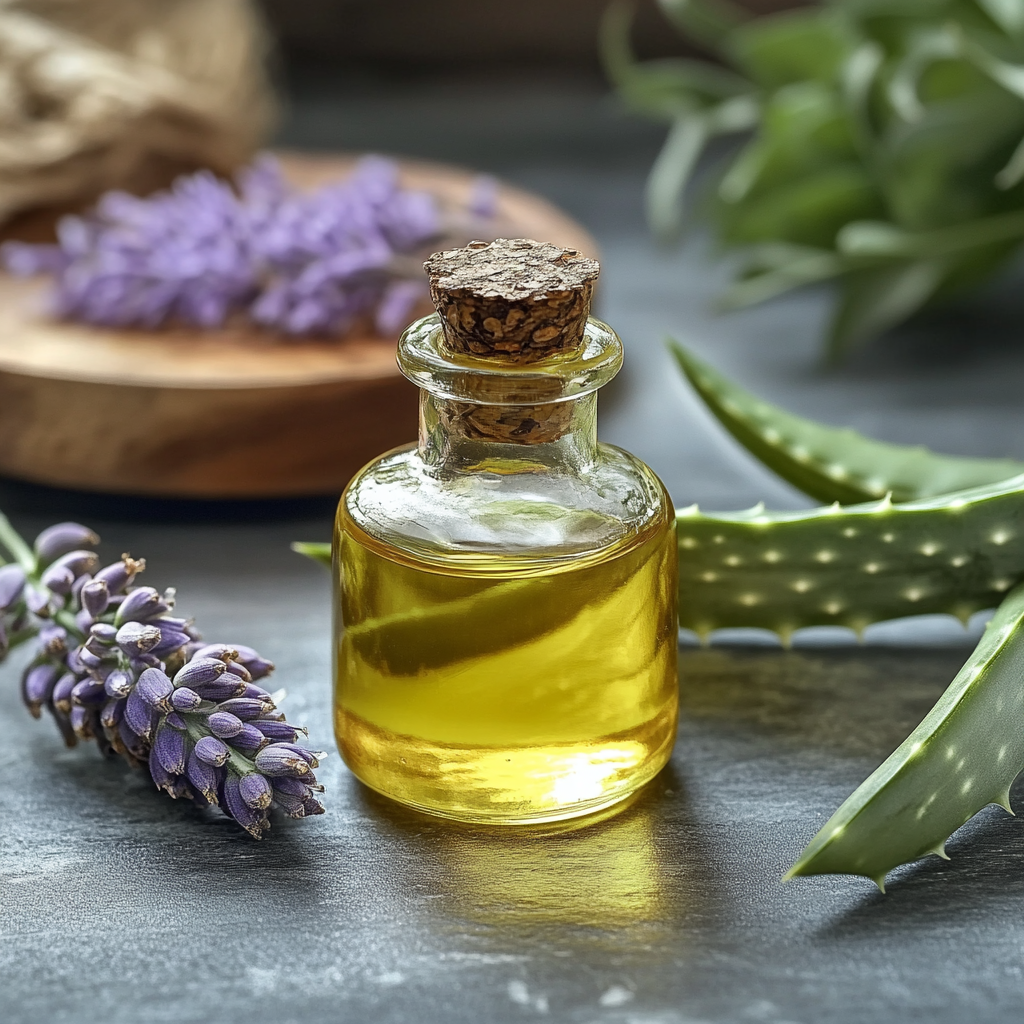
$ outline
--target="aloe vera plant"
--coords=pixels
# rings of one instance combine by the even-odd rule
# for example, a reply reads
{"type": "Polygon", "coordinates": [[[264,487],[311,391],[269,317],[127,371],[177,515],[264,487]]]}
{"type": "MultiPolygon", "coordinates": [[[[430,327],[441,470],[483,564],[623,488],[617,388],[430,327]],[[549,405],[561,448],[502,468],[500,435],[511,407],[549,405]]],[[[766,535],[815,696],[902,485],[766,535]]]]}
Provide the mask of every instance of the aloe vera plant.
{"type": "Polygon", "coordinates": [[[729,0],[658,0],[663,12],[685,37],[718,57],[718,63],[686,59],[637,62],[629,43],[630,12],[625,3],[612,4],[604,24],[602,48],[606,70],[628,107],[669,124],[667,139],[647,181],[647,209],[652,228],[664,237],[679,231],[685,214],[684,192],[702,153],[714,137],[746,132],[749,138],[713,172],[707,205],[721,242],[744,250],[743,269],[725,297],[725,306],[745,306],[813,282],[836,281],[840,294],[829,332],[829,352],[834,358],[934,301],[986,279],[1018,250],[1024,232],[1024,5],[1018,0],[829,0],[811,7],[758,18],[729,0]]]}
{"type": "Polygon", "coordinates": [[[970,460],[888,445],[793,416],[753,397],[675,344],[674,353],[700,395],[732,434],[780,475],[812,496],[838,502],[848,487],[863,488],[869,472],[907,501],[894,505],[890,499],[844,508],[838,504],[805,512],[768,514],[759,508],[746,513],[703,516],[695,508],[680,512],[681,617],[707,629],[711,614],[733,625],[764,625],[786,635],[792,625],[825,621],[826,614],[854,628],[907,610],[947,611],[963,616],[1006,595],[975,651],[932,710],[901,746],[840,806],[784,877],[830,873],[865,875],[883,890],[888,870],[931,853],[945,857],[945,842],[953,832],[989,803],[1009,808],[1009,787],[1024,766],[1024,583],[1024,566],[1015,536],[1024,522],[1024,476],[998,480],[1005,469],[1018,474],[1022,466],[1008,460],[970,460]],[[936,488],[985,481],[981,486],[936,495],[936,488]],[[980,568],[991,572],[987,593],[978,589],[980,568]],[[727,578],[731,583],[700,591],[699,583],[716,584],[727,578]]]}

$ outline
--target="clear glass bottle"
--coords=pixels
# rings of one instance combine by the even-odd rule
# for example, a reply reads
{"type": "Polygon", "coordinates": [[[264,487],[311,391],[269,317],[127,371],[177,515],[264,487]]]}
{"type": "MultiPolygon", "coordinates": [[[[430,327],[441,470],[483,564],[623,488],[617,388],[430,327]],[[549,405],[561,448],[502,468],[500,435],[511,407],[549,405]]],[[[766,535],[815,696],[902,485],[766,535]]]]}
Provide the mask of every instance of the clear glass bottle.
{"type": "MultiPolygon", "coordinates": [[[[421,388],[419,441],[382,455],[352,478],[339,503],[335,536],[335,728],[339,748],[350,769],[372,789],[423,811],[466,821],[509,824],[554,821],[596,812],[626,798],[656,774],[670,757],[677,721],[676,545],[672,501],[654,473],[632,455],[596,440],[596,393],[621,367],[622,345],[612,329],[589,317],[589,292],[563,287],[519,288],[510,303],[464,289],[446,297],[434,279],[435,302],[445,313],[414,322],[399,342],[400,369],[421,388]],[[507,325],[526,311],[532,338],[548,338],[542,317],[560,303],[582,308],[575,340],[567,329],[552,349],[522,352],[452,344],[452,322],[482,321],[498,332],[494,304],[507,325]]],[[[535,243],[498,241],[491,246],[507,264],[535,243]]],[[[519,274],[525,287],[538,285],[536,260],[519,274]]]]}

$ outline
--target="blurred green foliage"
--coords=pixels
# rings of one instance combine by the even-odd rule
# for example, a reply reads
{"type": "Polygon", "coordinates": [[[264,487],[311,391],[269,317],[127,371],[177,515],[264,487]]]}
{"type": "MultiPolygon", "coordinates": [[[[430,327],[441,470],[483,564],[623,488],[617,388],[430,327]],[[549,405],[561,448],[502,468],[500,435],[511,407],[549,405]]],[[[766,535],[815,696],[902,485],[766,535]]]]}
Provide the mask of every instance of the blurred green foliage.
{"type": "Polygon", "coordinates": [[[1012,257],[1024,239],[1024,0],[829,0],[821,5],[757,18],[727,0],[658,0],[665,14],[688,39],[717,56],[717,61],[678,58],[637,62],[630,45],[631,8],[619,1],[608,10],[602,29],[602,54],[607,73],[630,108],[670,123],[669,134],[648,179],[646,202],[651,227],[664,238],[679,234],[685,217],[684,193],[700,155],[714,137],[747,132],[750,138],[716,170],[709,210],[722,243],[743,248],[743,269],[724,298],[726,307],[747,306],[808,283],[833,280],[840,292],[829,333],[828,354],[833,359],[933,302],[984,280],[1012,257]]]}

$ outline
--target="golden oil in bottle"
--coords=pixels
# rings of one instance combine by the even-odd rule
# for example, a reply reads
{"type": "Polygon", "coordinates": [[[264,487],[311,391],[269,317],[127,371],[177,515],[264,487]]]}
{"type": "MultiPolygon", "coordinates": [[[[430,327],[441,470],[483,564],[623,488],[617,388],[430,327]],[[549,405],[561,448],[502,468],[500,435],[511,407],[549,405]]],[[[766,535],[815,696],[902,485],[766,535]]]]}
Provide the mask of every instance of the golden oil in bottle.
{"type": "Polygon", "coordinates": [[[423,811],[472,822],[515,824],[556,821],[597,812],[629,797],[666,763],[674,743],[677,711],[675,519],[671,501],[657,477],[634,456],[596,440],[597,391],[621,366],[622,344],[611,329],[588,316],[597,264],[572,251],[530,241],[501,239],[435,255],[427,264],[437,315],[413,323],[399,342],[399,367],[421,388],[419,441],[375,459],[352,479],[340,501],[335,534],[335,724],[339,747],[347,764],[364,784],[423,811]]]}
{"type": "Polygon", "coordinates": [[[345,761],[366,784],[411,806],[467,821],[539,822],[592,812],[621,800],[655,775],[668,759],[676,733],[676,551],[674,523],[669,516],[652,523],[644,533],[577,562],[518,570],[514,560],[495,557],[473,567],[424,565],[371,539],[343,515],[336,543],[340,558],[336,579],[374,581],[372,585],[344,588],[339,600],[346,626],[337,650],[336,731],[345,761]]]}

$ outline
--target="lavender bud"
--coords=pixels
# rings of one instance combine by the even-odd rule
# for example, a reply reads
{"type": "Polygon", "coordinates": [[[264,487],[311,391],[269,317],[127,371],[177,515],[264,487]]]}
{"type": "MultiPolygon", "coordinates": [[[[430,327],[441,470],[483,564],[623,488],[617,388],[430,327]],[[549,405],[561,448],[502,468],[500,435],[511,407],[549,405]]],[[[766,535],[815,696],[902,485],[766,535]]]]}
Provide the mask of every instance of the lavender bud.
{"type": "Polygon", "coordinates": [[[232,746],[246,754],[252,754],[266,746],[269,742],[261,732],[250,725],[244,724],[239,732],[232,737],[230,741],[232,746]]]}
{"type": "Polygon", "coordinates": [[[177,711],[186,712],[195,710],[202,702],[202,698],[194,691],[186,687],[180,687],[173,689],[170,698],[170,703],[177,711]]]}
{"type": "Polygon", "coordinates": [[[169,712],[171,708],[170,697],[174,690],[173,684],[166,674],[157,668],[147,668],[140,674],[134,690],[144,702],[152,708],[164,712],[169,712]]]}
{"type": "Polygon", "coordinates": [[[13,605],[21,598],[25,582],[25,575],[20,566],[13,564],[0,566],[0,611],[4,611],[13,605]]]}
{"type": "Polygon", "coordinates": [[[168,610],[157,591],[151,587],[141,587],[131,590],[120,605],[115,616],[115,625],[120,626],[129,621],[145,621],[168,610]]]}
{"type": "Polygon", "coordinates": [[[221,678],[204,684],[194,684],[194,690],[207,700],[220,701],[236,697],[241,695],[246,684],[236,676],[230,673],[225,673],[221,678]]]}
{"type": "Polygon", "coordinates": [[[41,706],[49,701],[58,673],[57,667],[49,663],[30,666],[22,675],[22,693],[23,701],[34,718],[39,718],[41,706]]]}
{"type": "Polygon", "coordinates": [[[266,712],[274,709],[274,705],[268,698],[263,700],[243,698],[237,698],[224,701],[218,707],[219,712],[229,712],[244,722],[256,719],[266,712]]]}
{"type": "Polygon", "coordinates": [[[172,797],[177,797],[177,793],[178,783],[175,777],[168,773],[156,759],[151,750],[148,765],[151,777],[158,790],[162,790],[172,797]]]}
{"type": "Polygon", "coordinates": [[[158,645],[162,638],[159,628],[151,625],[145,625],[135,621],[131,621],[122,626],[117,632],[116,639],[119,646],[130,657],[136,657],[147,653],[158,645]]]}
{"type": "Polygon", "coordinates": [[[73,550],[59,557],[50,567],[47,572],[59,567],[68,569],[73,577],[92,572],[98,564],[98,557],[95,552],[88,550],[73,550]]]}
{"type": "Polygon", "coordinates": [[[107,676],[105,683],[105,689],[108,695],[112,698],[125,698],[132,692],[133,682],[129,674],[120,669],[116,669],[107,676]]]}
{"type": "Polygon", "coordinates": [[[129,695],[126,703],[124,721],[137,736],[143,739],[148,739],[152,731],[154,714],[151,706],[144,701],[136,688],[129,695]]]}
{"type": "Polygon", "coordinates": [[[77,576],[72,586],[71,595],[73,599],[78,600],[80,596],[82,588],[87,584],[92,582],[92,577],[88,573],[77,576]]]}
{"type": "Polygon", "coordinates": [[[238,778],[229,773],[225,779],[221,794],[222,798],[221,803],[222,808],[251,834],[256,838],[262,838],[262,834],[268,826],[265,814],[251,808],[241,797],[238,778]]]}
{"type": "Polygon", "coordinates": [[[221,741],[213,737],[202,737],[196,742],[194,750],[196,757],[208,764],[216,767],[225,764],[229,758],[230,754],[229,748],[221,741]]]}
{"type": "Polygon", "coordinates": [[[99,537],[89,528],[73,522],[64,522],[48,527],[37,536],[34,543],[35,554],[40,565],[47,565],[56,558],[75,549],[99,544],[99,537]]]}
{"type": "Polygon", "coordinates": [[[312,793],[303,803],[303,816],[319,815],[325,813],[325,807],[312,793]]]}
{"type": "Polygon", "coordinates": [[[272,708],[274,705],[273,699],[268,691],[253,683],[246,683],[241,696],[246,698],[262,700],[268,701],[272,708]]]}
{"type": "Polygon", "coordinates": [[[224,711],[217,711],[208,716],[207,723],[210,730],[217,737],[229,739],[239,734],[243,728],[243,722],[234,715],[224,711]]]}
{"type": "Polygon", "coordinates": [[[106,582],[111,595],[116,595],[131,583],[136,575],[145,569],[145,559],[134,560],[127,555],[122,555],[122,560],[107,566],[95,573],[94,579],[106,582]]]}
{"type": "Polygon", "coordinates": [[[284,776],[299,778],[312,775],[311,769],[305,758],[298,756],[290,746],[282,743],[274,743],[265,747],[256,754],[254,761],[256,769],[263,774],[271,777],[284,776]]]}
{"type": "Polygon", "coordinates": [[[296,741],[301,731],[305,735],[306,730],[297,728],[284,721],[279,721],[267,719],[260,719],[252,722],[253,726],[258,729],[271,741],[287,742],[292,743],[296,741]]]}
{"type": "Polygon", "coordinates": [[[76,654],[77,662],[88,671],[98,669],[102,663],[102,657],[94,653],[85,647],[77,648],[76,654]]]}
{"type": "Polygon", "coordinates": [[[49,618],[52,612],[51,602],[54,596],[48,591],[42,590],[31,584],[26,583],[23,592],[26,605],[31,612],[41,618],[49,618]]]}
{"type": "Polygon", "coordinates": [[[170,774],[175,775],[183,774],[186,769],[187,750],[186,735],[182,732],[162,725],[157,731],[153,743],[151,756],[170,774]]]}
{"type": "Polygon", "coordinates": [[[81,662],[81,656],[84,651],[84,647],[77,647],[68,654],[65,660],[68,669],[78,675],[86,674],[88,668],[81,662]]]}
{"type": "Polygon", "coordinates": [[[216,767],[199,757],[194,749],[188,757],[186,769],[186,775],[189,781],[205,799],[214,804],[218,803],[218,789],[220,788],[221,774],[216,767]]]}
{"type": "Polygon", "coordinates": [[[140,761],[145,761],[147,756],[146,744],[138,734],[130,727],[125,713],[117,728],[117,735],[124,749],[133,757],[140,761]]]}
{"type": "Polygon", "coordinates": [[[183,686],[193,688],[216,680],[223,675],[227,667],[223,661],[207,657],[199,658],[193,657],[174,677],[174,686],[183,686]]]}
{"type": "Polygon", "coordinates": [[[108,647],[112,645],[116,642],[117,634],[117,629],[109,624],[103,623],[95,623],[90,628],[90,636],[108,647]]]}
{"type": "Polygon", "coordinates": [[[300,745],[292,743],[284,743],[280,745],[290,750],[296,755],[305,760],[307,764],[314,768],[318,767],[320,758],[326,757],[326,753],[321,751],[313,751],[300,745]]]}
{"type": "Polygon", "coordinates": [[[275,779],[274,794],[274,802],[278,808],[282,810],[286,816],[293,818],[301,817],[305,816],[304,807],[305,801],[305,797],[279,791],[275,779]]]}
{"type": "Polygon", "coordinates": [[[83,632],[88,633],[94,621],[93,616],[84,608],[78,611],[75,615],[75,623],[78,629],[83,632]]]}
{"type": "Polygon", "coordinates": [[[80,739],[86,740],[94,738],[95,734],[93,714],[90,709],[75,704],[69,714],[69,721],[75,736],[80,739]]]}
{"type": "MultiPolygon", "coordinates": [[[[297,796],[304,800],[311,792],[314,787],[312,779],[303,779],[288,777],[277,777],[272,780],[275,793],[275,798],[280,793],[297,796]]],[[[317,786],[315,787],[322,791],[323,786],[317,786]]]]}
{"type": "Polygon", "coordinates": [[[183,732],[187,730],[187,723],[175,710],[165,715],[164,722],[169,726],[183,732]]]}
{"type": "Polygon", "coordinates": [[[263,678],[271,673],[275,667],[274,663],[261,657],[254,649],[245,645],[236,645],[237,656],[234,660],[241,663],[247,670],[253,679],[263,678]]]}
{"type": "Polygon", "coordinates": [[[96,618],[105,612],[109,604],[110,598],[108,587],[105,581],[95,579],[82,586],[80,593],[80,600],[83,608],[92,618],[96,618]]]}
{"type": "Polygon", "coordinates": [[[239,779],[239,793],[245,803],[250,807],[257,810],[268,808],[271,804],[273,796],[273,790],[269,781],[263,776],[257,773],[249,773],[239,779]]]}
{"type": "Polygon", "coordinates": [[[150,651],[153,656],[160,659],[164,659],[179,650],[190,641],[190,637],[186,634],[175,630],[161,629],[161,641],[150,651]]]}
{"type": "Polygon", "coordinates": [[[60,658],[67,654],[67,631],[54,623],[41,628],[37,637],[40,648],[47,655],[53,658],[60,658]]]}
{"type": "Polygon", "coordinates": [[[68,713],[72,707],[71,698],[72,691],[78,683],[78,679],[73,673],[67,672],[60,676],[54,685],[50,698],[51,708],[68,713]]]}
{"type": "Polygon", "coordinates": [[[70,593],[75,580],[75,576],[71,569],[65,566],[56,564],[46,569],[41,578],[41,583],[52,592],[65,597],[70,593]]]}
{"type": "Polygon", "coordinates": [[[105,701],[106,696],[103,684],[91,678],[79,681],[73,688],[71,693],[72,704],[85,707],[97,707],[105,701]]]}
{"type": "Polygon", "coordinates": [[[106,730],[111,731],[115,730],[123,720],[126,700],[122,699],[110,700],[103,706],[100,719],[102,724],[106,730]]]}
{"type": "Polygon", "coordinates": [[[192,655],[192,660],[208,658],[213,658],[225,662],[231,661],[237,656],[237,652],[235,648],[229,645],[221,644],[210,644],[200,648],[192,655]]]}

